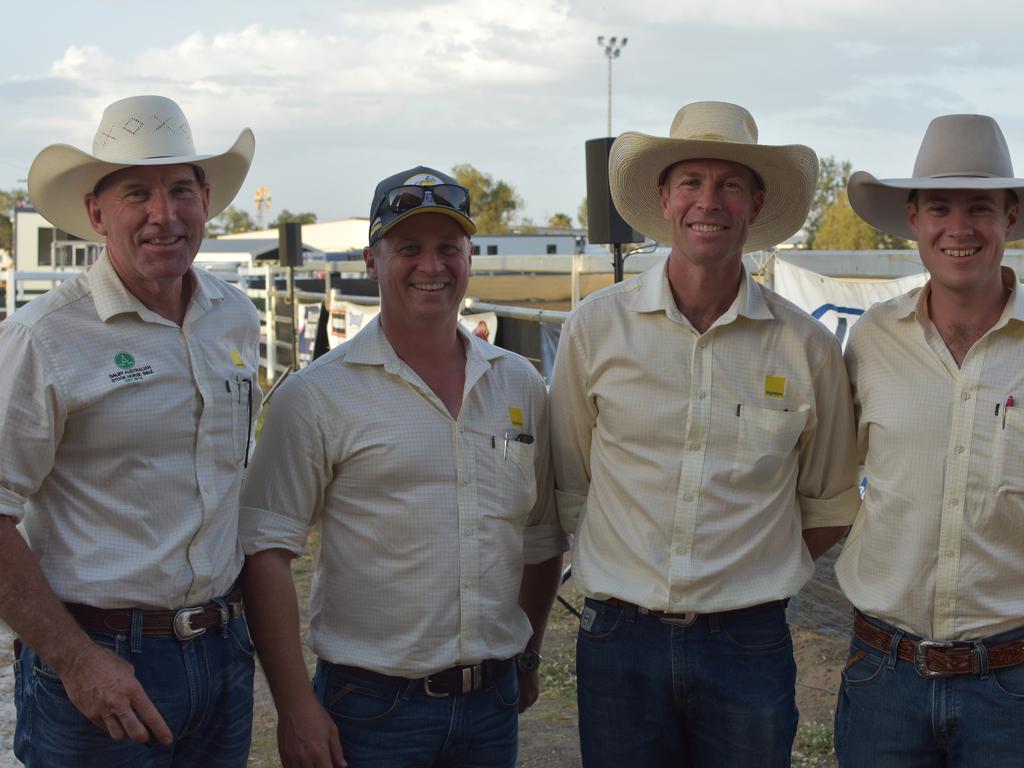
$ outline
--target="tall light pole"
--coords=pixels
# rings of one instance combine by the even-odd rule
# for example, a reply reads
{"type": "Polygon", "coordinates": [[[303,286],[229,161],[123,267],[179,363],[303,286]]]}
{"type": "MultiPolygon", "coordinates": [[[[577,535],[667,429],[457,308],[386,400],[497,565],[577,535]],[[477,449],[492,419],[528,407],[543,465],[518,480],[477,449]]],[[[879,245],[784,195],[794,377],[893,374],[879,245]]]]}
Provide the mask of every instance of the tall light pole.
{"type": "Polygon", "coordinates": [[[603,50],[605,55],[608,60],[608,127],[606,135],[612,136],[612,60],[620,55],[621,49],[626,46],[628,39],[624,37],[620,40],[614,36],[606,39],[604,36],[597,36],[597,43],[603,50]]]}

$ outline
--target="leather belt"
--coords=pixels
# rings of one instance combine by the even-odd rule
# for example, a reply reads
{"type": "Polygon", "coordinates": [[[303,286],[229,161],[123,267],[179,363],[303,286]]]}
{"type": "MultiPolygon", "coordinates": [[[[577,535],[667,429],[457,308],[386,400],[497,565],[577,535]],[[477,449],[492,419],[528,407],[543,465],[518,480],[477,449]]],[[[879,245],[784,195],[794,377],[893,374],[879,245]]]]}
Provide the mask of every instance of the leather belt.
{"type": "Polygon", "coordinates": [[[776,606],[784,608],[789,600],[779,600],[739,609],[709,613],[690,612],[682,613],[674,613],[650,609],[616,598],[612,597],[602,601],[610,606],[635,610],[639,614],[658,619],[664,623],[687,627],[692,626],[700,616],[723,615],[776,606]]]}
{"type": "MultiPolygon", "coordinates": [[[[174,636],[181,642],[201,635],[208,629],[219,627],[244,614],[240,587],[235,586],[223,599],[224,605],[214,601],[199,606],[182,608],[178,610],[142,610],[141,630],[143,635],[156,636],[174,636]]],[[[132,609],[103,609],[76,603],[64,603],[64,606],[82,628],[90,632],[130,634],[132,630],[132,609]]]]}
{"type": "MultiPolygon", "coordinates": [[[[914,664],[916,670],[922,677],[932,678],[966,674],[978,674],[981,670],[979,651],[970,643],[927,640],[915,640],[905,636],[900,639],[897,649],[897,658],[914,664]]],[[[995,644],[984,643],[989,669],[1007,668],[1024,663],[1024,637],[1016,640],[995,644]]],[[[853,632],[856,637],[871,647],[885,653],[890,653],[893,634],[873,624],[857,611],[854,618],[853,632]]]]}
{"type": "Polygon", "coordinates": [[[452,695],[470,693],[487,687],[494,680],[507,673],[514,664],[514,658],[502,660],[486,660],[477,665],[457,666],[420,678],[413,679],[380,673],[352,666],[321,661],[331,669],[337,669],[343,673],[373,681],[389,684],[421,686],[427,695],[436,698],[442,698],[452,695]]]}

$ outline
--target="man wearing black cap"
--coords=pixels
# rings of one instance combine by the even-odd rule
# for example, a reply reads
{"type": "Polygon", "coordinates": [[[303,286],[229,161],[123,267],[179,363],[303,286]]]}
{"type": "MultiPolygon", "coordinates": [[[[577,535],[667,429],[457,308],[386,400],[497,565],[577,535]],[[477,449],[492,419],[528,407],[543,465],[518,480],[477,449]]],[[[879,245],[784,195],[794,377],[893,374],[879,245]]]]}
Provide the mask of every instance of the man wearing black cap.
{"type": "Polygon", "coordinates": [[[279,748],[284,766],[515,766],[517,750],[517,714],[536,700],[540,646],[565,546],[555,514],[549,458],[546,392],[542,379],[527,361],[470,335],[459,324],[459,312],[470,274],[470,237],[474,232],[468,191],[445,174],[422,166],[387,178],[377,186],[371,206],[367,270],[380,285],[381,315],[357,335],[297,374],[274,396],[243,492],[241,534],[248,558],[244,588],[266,601],[249,619],[279,714],[279,748]],[[302,550],[311,524],[319,524],[323,541],[310,601],[310,643],[319,660],[312,690],[300,651],[297,607],[288,564],[302,550]]]}

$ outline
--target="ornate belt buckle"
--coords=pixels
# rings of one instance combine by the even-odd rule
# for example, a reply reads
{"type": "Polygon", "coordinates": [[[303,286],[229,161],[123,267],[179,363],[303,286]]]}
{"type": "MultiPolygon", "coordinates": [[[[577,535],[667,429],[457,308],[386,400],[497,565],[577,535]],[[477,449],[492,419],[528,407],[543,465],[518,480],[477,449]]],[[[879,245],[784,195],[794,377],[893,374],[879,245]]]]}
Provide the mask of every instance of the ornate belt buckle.
{"type": "Polygon", "coordinates": [[[173,620],[173,625],[174,633],[179,641],[185,641],[205,633],[207,628],[192,628],[191,623],[191,617],[204,613],[204,607],[194,607],[192,608],[183,608],[176,613],[173,620]]]}
{"type": "Polygon", "coordinates": [[[922,640],[918,642],[915,652],[914,666],[918,674],[925,678],[938,678],[951,676],[953,673],[942,671],[934,670],[928,667],[926,653],[930,648],[949,648],[953,646],[952,642],[928,640],[922,640]]]}
{"type": "Polygon", "coordinates": [[[668,624],[683,627],[690,627],[695,623],[700,614],[696,612],[688,612],[672,617],[661,617],[660,622],[668,624]]]}

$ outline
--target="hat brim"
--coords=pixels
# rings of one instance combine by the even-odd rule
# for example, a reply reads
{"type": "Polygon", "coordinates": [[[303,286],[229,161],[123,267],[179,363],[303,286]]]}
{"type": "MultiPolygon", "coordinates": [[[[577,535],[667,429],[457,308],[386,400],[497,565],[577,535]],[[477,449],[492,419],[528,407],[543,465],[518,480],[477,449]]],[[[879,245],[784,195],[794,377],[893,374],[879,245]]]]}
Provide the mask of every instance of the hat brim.
{"type": "Polygon", "coordinates": [[[416,215],[428,213],[435,213],[444,215],[456,221],[469,237],[475,234],[477,230],[473,222],[466,216],[456,209],[447,206],[427,205],[421,205],[403,213],[383,227],[374,236],[374,243],[384,237],[398,224],[416,215]]]}
{"type": "MultiPolygon", "coordinates": [[[[848,199],[855,212],[865,221],[876,229],[910,240],[917,239],[908,222],[907,207],[909,193],[913,190],[972,190],[994,190],[1005,189],[1014,191],[1019,201],[1024,205],[1024,179],[991,177],[966,177],[962,176],[880,179],[865,171],[858,171],[851,175],[847,185],[848,199]]],[[[1013,240],[1024,238],[1024,217],[1022,217],[1006,239],[1013,240]]]]}
{"type": "Polygon", "coordinates": [[[678,162],[696,159],[714,159],[735,162],[751,168],[764,181],[765,203],[755,222],[750,226],[744,252],[758,251],[775,245],[795,234],[804,223],[814,197],[818,173],[817,157],[813,150],[803,145],[774,146],[705,140],[676,139],[650,136],[628,131],[616,138],[609,156],[609,181],[612,198],[619,213],[634,229],[663,244],[672,244],[672,225],[663,217],[657,181],[662,171],[678,162]]]}
{"type": "Polygon", "coordinates": [[[66,144],[51,145],[43,149],[33,162],[28,175],[29,198],[39,213],[59,229],[82,239],[101,242],[105,239],[92,228],[83,199],[104,176],[126,167],[191,164],[202,168],[210,187],[210,199],[207,221],[219,215],[236,196],[248,172],[254,153],[255,142],[253,132],[246,127],[239,135],[231,147],[222,154],[147,158],[127,163],[112,163],[100,160],[85,152],[66,144]]]}

